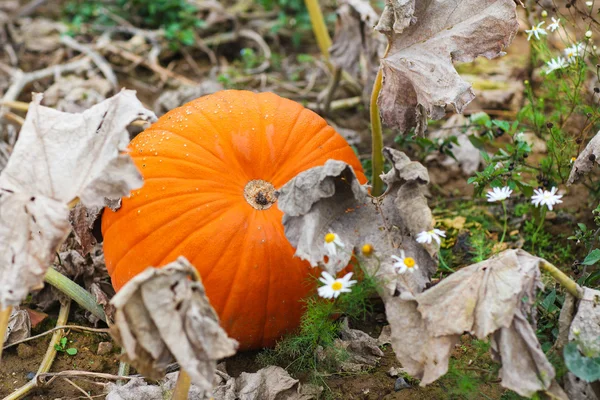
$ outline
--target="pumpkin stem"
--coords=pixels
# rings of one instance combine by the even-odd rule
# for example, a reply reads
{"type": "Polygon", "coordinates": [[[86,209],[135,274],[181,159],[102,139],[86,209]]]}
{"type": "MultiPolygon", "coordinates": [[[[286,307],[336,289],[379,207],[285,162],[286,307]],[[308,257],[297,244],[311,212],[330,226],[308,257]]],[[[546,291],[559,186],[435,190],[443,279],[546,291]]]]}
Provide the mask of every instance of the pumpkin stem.
{"type": "Polygon", "coordinates": [[[277,201],[278,193],[272,184],[263,180],[252,180],[244,187],[244,196],[247,202],[254,208],[258,210],[265,210],[269,208],[277,201]]]}

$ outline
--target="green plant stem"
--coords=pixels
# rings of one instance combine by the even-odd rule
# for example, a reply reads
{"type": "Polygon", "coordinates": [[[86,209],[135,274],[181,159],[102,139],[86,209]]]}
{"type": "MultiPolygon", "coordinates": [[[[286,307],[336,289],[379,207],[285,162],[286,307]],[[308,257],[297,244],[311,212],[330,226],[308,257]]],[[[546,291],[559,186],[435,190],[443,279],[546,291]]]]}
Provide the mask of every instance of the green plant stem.
{"type": "Polygon", "coordinates": [[[53,286],[72,299],[85,309],[101,320],[106,322],[106,316],[101,306],[98,305],[90,293],[77,284],[54,269],[55,268],[49,267],[44,279],[49,284],[53,286]]]}
{"type": "Polygon", "coordinates": [[[501,202],[503,208],[504,214],[504,224],[503,233],[501,238],[500,243],[503,243],[504,241],[507,230],[507,219],[508,219],[506,206],[504,201],[501,202]]]}
{"type": "MultiPolygon", "coordinates": [[[[53,334],[46,352],[35,377],[33,379],[23,386],[3,399],[4,400],[17,400],[22,398],[28,394],[33,389],[37,386],[37,377],[41,374],[49,372],[57,352],[55,346],[59,344],[64,334],[64,330],[56,330],[53,334]]],[[[61,305],[56,324],[57,326],[66,325],[70,309],[70,299],[61,305]]]]}
{"type": "Polygon", "coordinates": [[[332,41],[327,29],[321,9],[318,0],[305,0],[305,4],[309,14],[313,31],[319,48],[323,56],[327,60],[329,60],[329,49],[332,45],[332,41]]]}
{"type": "Polygon", "coordinates": [[[180,370],[174,391],[173,390],[172,400],[188,400],[188,395],[189,389],[191,385],[191,381],[189,376],[184,370],[180,370]]]}
{"type": "Polygon", "coordinates": [[[572,295],[580,300],[583,296],[583,289],[573,280],[556,267],[544,260],[541,265],[541,269],[547,272],[562,286],[572,295]]]}
{"type": "Polygon", "coordinates": [[[372,139],[372,175],[371,179],[372,185],[371,196],[380,196],[383,192],[383,182],[380,176],[383,172],[384,158],[382,153],[383,147],[383,134],[381,120],[377,100],[382,87],[382,69],[380,68],[377,74],[373,88],[370,103],[370,115],[372,139]]]}
{"type": "MultiPolygon", "coordinates": [[[[122,360],[121,360],[119,364],[118,372],[118,376],[122,376],[125,377],[129,375],[130,371],[130,365],[126,362],[122,360]]],[[[121,380],[117,381],[117,386],[123,386],[126,382],[126,380],[121,380]]],[[[121,353],[122,354],[126,353],[125,352],[125,348],[122,348],[121,353]]]]}
{"type": "Polygon", "coordinates": [[[439,261],[443,270],[454,273],[455,271],[455,270],[449,267],[444,260],[442,255],[441,248],[438,254],[438,257],[439,261]]]}
{"type": "Polygon", "coordinates": [[[547,210],[545,206],[542,206],[542,212],[540,217],[540,221],[538,226],[532,237],[532,252],[535,252],[535,247],[537,243],[537,236],[542,227],[545,220],[545,218],[547,210]]]}
{"type": "Polygon", "coordinates": [[[4,310],[0,311],[0,364],[1,362],[2,355],[4,344],[4,337],[6,333],[8,325],[8,322],[12,311],[12,307],[8,305],[4,310]]]}

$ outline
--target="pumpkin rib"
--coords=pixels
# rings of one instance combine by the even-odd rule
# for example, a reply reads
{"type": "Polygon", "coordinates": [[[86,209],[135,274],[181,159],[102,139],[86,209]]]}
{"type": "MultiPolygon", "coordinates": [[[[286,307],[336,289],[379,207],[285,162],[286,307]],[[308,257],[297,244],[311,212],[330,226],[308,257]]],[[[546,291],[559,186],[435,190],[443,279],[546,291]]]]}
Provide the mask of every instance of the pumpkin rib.
{"type": "MultiPolygon", "coordinates": [[[[198,143],[193,141],[186,137],[180,134],[173,131],[168,131],[164,130],[164,132],[171,134],[180,138],[192,144],[197,148],[201,150],[203,153],[207,153],[213,156],[215,161],[217,161],[225,167],[228,167],[227,163],[222,158],[215,154],[207,148],[202,146],[198,143]]],[[[220,172],[223,170],[213,169],[212,172],[220,172]]],[[[148,130],[149,132],[154,131],[151,126],[148,130]]],[[[137,155],[136,158],[142,157],[141,155],[137,155]]]]}
{"type": "Polygon", "coordinates": [[[151,182],[165,180],[163,181],[174,180],[182,180],[190,182],[208,182],[219,183],[223,185],[218,187],[218,189],[223,191],[220,193],[238,196],[240,192],[237,188],[235,189],[226,184],[223,184],[223,181],[213,181],[205,179],[195,178],[173,177],[165,176],[159,177],[158,176],[154,177],[145,179],[145,182],[151,182]],[[230,188],[231,192],[227,192],[230,188]]]}
{"type": "MultiPolygon", "coordinates": [[[[204,169],[202,165],[194,162],[190,160],[183,160],[174,158],[170,158],[158,156],[154,156],[154,158],[155,158],[172,161],[174,165],[175,164],[179,164],[179,163],[183,164],[187,163],[199,167],[200,170],[204,169]]],[[[209,182],[217,183],[221,183],[224,181],[214,178],[216,179],[194,179],[197,180],[203,180],[209,182]]],[[[226,172],[229,173],[229,171],[212,171],[208,170],[211,172],[217,172],[217,174],[208,174],[208,176],[214,176],[220,173],[226,172]]]]}
{"type": "MultiPolygon", "coordinates": [[[[229,139],[230,139],[230,135],[227,131],[225,136],[222,131],[216,127],[216,125],[207,115],[206,111],[198,108],[199,113],[210,125],[215,131],[219,133],[219,136],[224,136],[229,139]]],[[[249,179],[246,169],[242,165],[241,166],[237,157],[232,157],[227,161],[235,161],[235,163],[238,168],[238,172],[243,173],[245,177],[249,179]]],[[[231,140],[223,140],[223,144],[227,144],[231,154],[236,154],[236,150],[231,147],[231,140]]],[[[226,164],[227,167],[230,167],[230,165],[226,164]]]]}
{"type": "Polygon", "coordinates": [[[292,136],[295,131],[297,124],[305,109],[300,109],[298,113],[295,118],[294,122],[288,134],[286,137],[284,144],[281,149],[276,166],[275,170],[278,171],[281,164],[287,160],[287,157],[285,157],[288,143],[290,142],[289,138],[292,136]]]}
{"type": "MultiPolygon", "coordinates": [[[[244,260],[236,269],[232,279],[230,281],[232,285],[234,285],[242,269],[240,266],[242,265],[245,267],[247,267],[245,255],[246,247],[243,247],[244,251],[240,256],[240,260],[244,260]]],[[[233,296],[231,295],[227,297],[224,306],[220,307],[221,311],[224,315],[227,315],[228,309],[227,307],[231,300],[233,296]]],[[[246,220],[248,227],[253,226],[253,223],[256,217],[255,213],[251,213],[247,216],[250,220],[246,220]]],[[[248,237],[250,233],[250,229],[243,230],[244,233],[242,243],[244,243],[248,237]]],[[[243,269],[246,270],[246,268],[243,269]]]]}
{"type": "MultiPolygon", "coordinates": [[[[125,216],[141,208],[142,207],[150,205],[155,203],[159,201],[168,200],[173,200],[182,197],[191,197],[198,196],[198,192],[187,189],[186,192],[180,192],[176,193],[170,192],[165,192],[165,197],[156,197],[152,199],[148,199],[148,201],[144,203],[137,204],[136,208],[132,210],[128,210],[123,216],[125,216]]],[[[231,193],[227,194],[230,196],[237,196],[239,193],[231,193]]],[[[222,197],[220,198],[213,201],[216,201],[224,198],[222,197]]],[[[219,194],[225,194],[224,192],[219,194]]]]}
{"type": "MultiPolygon", "coordinates": [[[[197,237],[195,235],[201,234],[201,231],[197,230],[198,231],[193,232],[186,238],[169,252],[161,261],[159,265],[163,265],[169,262],[174,261],[168,257],[169,255],[174,252],[183,245],[187,244],[191,241],[197,237]]],[[[236,210],[239,207],[233,207],[229,209],[224,213],[219,216],[224,217],[229,213],[236,210]]],[[[222,251],[220,257],[214,265],[216,267],[219,263],[226,251],[222,251]]],[[[217,219],[215,218],[208,223],[202,226],[208,226],[217,219]]],[[[228,245],[233,242],[232,240],[227,240],[228,245]]],[[[247,221],[240,220],[240,225],[247,221]]],[[[208,279],[208,274],[204,279],[204,280],[208,279]]],[[[216,268],[212,268],[211,272],[215,270],[216,268]]],[[[234,230],[234,232],[238,232],[240,230],[234,230]]],[[[228,249],[226,247],[224,250],[228,249]]]]}
{"type": "MultiPolygon", "coordinates": [[[[158,233],[163,229],[170,227],[170,225],[178,221],[182,218],[185,217],[192,212],[198,209],[198,206],[194,206],[193,208],[189,209],[168,222],[164,224],[157,229],[137,239],[137,243],[128,250],[125,254],[120,257],[121,261],[125,257],[138,246],[148,239],[150,237],[158,233]]],[[[223,199],[219,199],[208,203],[202,204],[202,205],[214,203],[223,199]]],[[[220,217],[222,215],[219,214],[214,218],[209,221],[212,221],[220,217]]],[[[213,213],[216,213],[217,210],[212,210],[213,213]]],[[[225,205],[231,204],[228,201],[225,205]]]]}
{"type": "MultiPolygon", "coordinates": [[[[125,212],[119,213],[118,217],[114,218],[113,222],[106,226],[106,233],[111,228],[114,222],[116,222],[125,217],[129,216],[139,209],[141,207],[134,207],[127,210],[122,210],[125,212]]],[[[198,193],[194,192],[190,192],[189,194],[185,195],[179,195],[174,197],[187,197],[187,196],[191,197],[198,196],[198,193]]],[[[144,204],[144,206],[150,205],[163,200],[171,200],[170,196],[169,198],[165,198],[160,200],[154,200],[150,202],[144,204]]],[[[205,204],[210,204],[214,202],[223,199],[221,198],[218,199],[205,204]]],[[[196,208],[197,206],[192,207],[196,208]]]]}
{"type": "MultiPolygon", "coordinates": [[[[126,260],[128,255],[133,251],[139,246],[144,244],[145,241],[150,239],[154,235],[159,233],[163,227],[169,227],[171,223],[175,223],[182,217],[189,213],[189,211],[179,216],[179,217],[164,225],[147,235],[142,239],[137,241],[137,243],[128,250],[120,259],[120,260],[114,267],[111,275],[118,274],[118,270],[122,265],[122,261],[126,260]]],[[[154,262],[155,266],[160,266],[164,265],[164,261],[172,251],[174,249],[167,249],[166,253],[159,254],[157,258],[158,260],[154,262]]],[[[220,213],[210,220],[205,222],[204,226],[208,226],[216,221],[225,214],[224,213],[220,213]]],[[[185,241],[187,240],[191,234],[186,237],[185,241]]]]}

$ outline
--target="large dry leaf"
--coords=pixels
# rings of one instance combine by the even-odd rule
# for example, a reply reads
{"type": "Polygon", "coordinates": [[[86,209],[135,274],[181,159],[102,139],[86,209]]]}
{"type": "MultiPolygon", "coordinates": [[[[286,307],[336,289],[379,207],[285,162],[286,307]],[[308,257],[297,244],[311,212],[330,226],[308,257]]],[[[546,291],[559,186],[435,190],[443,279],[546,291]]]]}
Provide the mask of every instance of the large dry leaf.
{"type": "Polygon", "coordinates": [[[105,197],[122,197],[142,184],[141,176],[126,152],[128,137],[126,126],[135,119],[154,120],[154,114],[143,107],[133,92],[126,90],[80,114],[69,114],[41,106],[41,95],[35,95],[11,156],[0,177],[0,308],[18,304],[31,289],[40,287],[46,270],[54,258],[57,248],[69,231],[69,212],[67,204],[78,197],[87,206],[103,205],[105,197]]]}
{"type": "Polygon", "coordinates": [[[568,180],[569,185],[580,179],[580,178],[588,173],[592,170],[596,163],[600,163],[600,130],[592,139],[578,156],[574,163],[570,174],[568,180]]]}
{"type": "Polygon", "coordinates": [[[41,95],[35,95],[14,150],[8,163],[0,176],[0,187],[27,194],[44,196],[66,204],[78,197],[85,206],[104,206],[104,197],[116,198],[127,195],[132,189],[140,187],[142,183],[141,177],[127,153],[129,138],[126,128],[135,119],[155,120],[155,115],[150,111],[145,109],[136,97],[134,91],[124,90],[109,99],[98,104],[80,114],[70,114],[41,106],[41,95]]]}
{"type": "Polygon", "coordinates": [[[320,266],[335,274],[347,266],[353,254],[360,255],[360,249],[365,244],[372,244],[375,256],[360,258],[366,269],[384,282],[390,293],[394,293],[398,286],[417,292],[422,290],[438,266],[432,257],[435,249],[428,251],[416,242],[414,238],[420,232],[431,229],[432,218],[424,193],[429,180],[426,169],[419,163],[410,161],[403,153],[387,148],[383,152],[395,168],[382,177],[388,185],[387,194],[376,200],[371,198],[366,187],[359,183],[351,167],[340,161],[330,160],[323,166],[304,171],[289,182],[281,190],[277,206],[285,213],[283,221],[287,238],[296,249],[296,256],[309,261],[312,266],[320,266]],[[416,260],[420,268],[416,272],[398,276],[394,269],[392,255],[399,255],[401,250],[416,260]],[[335,232],[346,246],[335,255],[327,254],[324,245],[324,237],[329,232],[335,232]],[[324,263],[325,255],[329,260],[324,263]]]}
{"type": "Polygon", "coordinates": [[[337,10],[337,19],[336,30],[332,45],[329,50],[331,62],[338,67],[357,75],[362,58],[366,64],[366,71],[371,71],[373,66],[379,64],[379,47],[380,49],[379,35],[372,29],[378,19],[378,15],[371,6],[368,1],[362,0],[342,0],[337,10]]]}
{"type": "Polygon", "coordinates": [[[462,79],[453,66],[453,62],[469,62],[479,56],[490,58],[503,54],[503,50],[510,44],[518,29],[514,0],[438,0],[414,2],[414,14],[411,14],[411,1],[394,0],[388,3],[378,28],[387,34],[390,47],[387,57],[382,60],[383,76],[383,87],[378,100],[382,118],[386,124],[397,127],[405,133],[415,126],[418,134],[424,132],[428,118],[438,119],[444,116],[446,106],[450,105],[459,113],[475,97],[470,84],[462,79]],[[391,31],[389,20],[392,14],[394,23],[391,31]],[[409,25],[415,18],[417,23],[409,25]]]}
{"type": "Polygon", "coordinates": [[[556,373],[541,349],[534,330],[525,317],[531,312],[540,278],[539,265],[543,260],[520,250],[507,250],[487,260],[462,269],[443,280],[436,286],[416,296],[418,310],[426,324],[428,335],[438,338],[448,337],[458,338],[463,332],[469,332],[482,340],[491,335],[493,352],[503,365],[500,375],[502,379],[502,385],[524,396],[532,396],[535,392],[548,390],[556,373]]]}
{"type": "Polygon", "coordinates": [[[147,377],[158,378],[164,375],[167,365],[175,360],[190,376],[193,383],[206,392],[212,390],[212,382],[218,359],[234,355],[239,343],[229,338],[219,324],[217,315],[206,296],[202,282],[189,279],[196,276],[194,268],[185,258],[181,257],[178,260],[162,268],[149,268],[129,281],[110,302],[115,308],[115,323],[111,328],[112,335],[124,347],[126,359],[139,371],[147,377]]]}

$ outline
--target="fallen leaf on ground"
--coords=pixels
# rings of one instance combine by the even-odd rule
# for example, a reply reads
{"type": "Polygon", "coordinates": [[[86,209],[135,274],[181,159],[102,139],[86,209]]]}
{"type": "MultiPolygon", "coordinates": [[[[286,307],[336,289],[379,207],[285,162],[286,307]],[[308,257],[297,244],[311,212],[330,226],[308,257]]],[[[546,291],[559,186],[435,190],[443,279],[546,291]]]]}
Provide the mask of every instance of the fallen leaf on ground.
{"type": "Polygon", "coordinates": [[[26,310],[19,307],[14,307],[11,311],[9,318],[7,330],[5,331],[3,340],[4,346],[8,345],[27,338],[31,336],[31,321],[28,313],[26,310]]]}
{"type": "Polygon", "coordinates": [[[592,170],[596,163],[600,163],[600,130],[586,146],[574,162],[571,172],[568,179],[568,183],[569,185],[580,179],[580,178],[588,173],[592,170]]]}
{"type": "Polygon", "coordinates": [[[104,197],[122,197],[142,184],[141,176],[126,151],[129,139],[126,126],[136,119],[154,120],[154,114],[143,107],[132,91],[125,90],[80,114],[70,114],[41,106],[42,95],[35,95],[9,161],[0,174],[0,241],[3,245],[0,255],[0,309],[20,303],[30,290],[41,287],[45,272],[54,259],[57,248],[69,232],[69,210],[67,204],[77,199],[87,206],[100,206],[104,204],[104,197]]]}
{"type": "Polygon", "coordinates": [[[461,115],[453,115],[445,122],[439,130],[434,131],[429,134],[429,138],[435,141],[453,136],[457,138],[457,144],[453,143],[450,150],[454,158],[439,152],[429,155],[426,159],[426,161],[437,159],[442,166],[450,168],[456,171],[461,171],[466,176],[472,176],[483,162],[483,158],[479,150],[473,145],[469,139],[469,135],[473,135],[478,131],[473,127],[469,127],[469,119],[461,115]]]}
{"type": "Polygon", "coordinates": [[[383,121],[389,126],[398,128],[405,133],[415,126],[417,134],[421,134],[426,130],[427,118],[440,119],[445,115],[446,106],[450,104],[459,114],[474,97],[471,85],[460,77],[453,66],[453,62],[469,62],[482,55],[489,59],[499,56],[512,41],[518,29],[514,0],[474,0],[414,2],[414,14],[410,15],[412,3],[408,1],[396,0],[387,3],[378,28],[388,36],[389,54],[382,59],[383,79],[384,84],[379,96],[378,103],[383,121]],[[392,30],[389,22],[394,20],[392,30]]]}
{"type": "Polygon", "coordinates": [[[162,268],[149,268],[129,281],[112,299],[111,303],[115,308],[115,323],[111,327],[111,332],[116,341],[122,345],[125,351],[124,358],[144,375],[153,379],[158,379],[164,376],[167,365],[176,360],[189,375],[192,382],[205,392],[210,392],[213,386],[212,382],[218,360],[235,354],[238,344],[235,340],[229,338],[219,324],[218,318],[207,297],[201,281],[188,279],[197,276],[194,268],[185,258],[182,257],[162,268]]]}
{"type": "MultiPolygon", "coordinates": [[[[188,398],[199,400],[317,400],[323,388],[312,385],[302,385],[297,379],[293,379],[284,369],[276,366],[268,366],[254,373],[243,373],[237,378],[233,378],[226,373],[217,370],[214,377],[215,387],[212,392],[207,392],[194,384],[191,385],[188,398]]],[[[161,381],[159,385],[152,385],[140,378],[131,379],[126,385],[120,386],[111,383],[107,385],[107,400],[162,400],[169,397],[175,386],[179,372],[174,372],[166,375],[165,379],[161,381]]]]}
{"type": "Polygon", "coordinates": [[[113,86],[109,81],[100,77],[92,77],[85,79],[72,75],[71,76],[61,77],[44,92],[44,104],[57,110],[71,113],[78,113],[82,112],[106,99],[106,97],[111,91],[113,86]]]}
{"type": "MultiPolygon", "coordinates": [[[[348,320],[346,317],[342,322],[340,332],[340,337],[334,341],[334,348],[338,350],[331,349],[337,351],[341,350],[346,354],[341,362],[341,370],[347,372],[359,373],[375,366],[384,354],[380,348],[379,341],[363,331],[349,328],[348,320]]],[[[327,350],[323,350],[321,354],[323,358],[327,358],[327,350]]],[[[316,357],[320,357],[319,352],[316,357]]]]}

